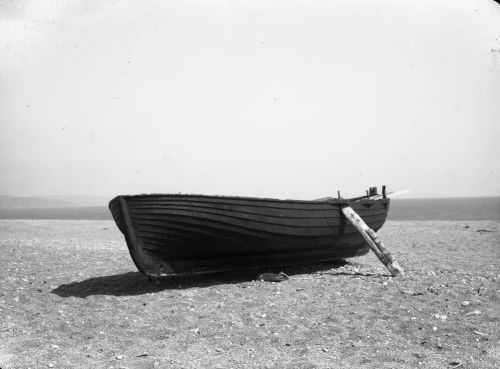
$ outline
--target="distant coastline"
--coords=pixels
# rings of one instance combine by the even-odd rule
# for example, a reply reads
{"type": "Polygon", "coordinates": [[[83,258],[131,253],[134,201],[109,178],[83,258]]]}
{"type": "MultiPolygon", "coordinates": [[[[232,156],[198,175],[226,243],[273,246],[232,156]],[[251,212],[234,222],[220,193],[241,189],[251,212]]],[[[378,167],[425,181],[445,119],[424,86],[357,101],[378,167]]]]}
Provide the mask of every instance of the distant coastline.
{"type": "MultiPolygon", "coordinates": [[[[445,198],[411,199],[392,199],[389,213],[388,220],[465,220],[483,220],[500,221],[500,197],[475,197],[471,198],[445,198]]],[[[66,220],[112,220],[111,214],[106,206],[74,206],[70,207],[44,207],[22,208],[0,208],[0,219],[43,219],[66,220]]]]}

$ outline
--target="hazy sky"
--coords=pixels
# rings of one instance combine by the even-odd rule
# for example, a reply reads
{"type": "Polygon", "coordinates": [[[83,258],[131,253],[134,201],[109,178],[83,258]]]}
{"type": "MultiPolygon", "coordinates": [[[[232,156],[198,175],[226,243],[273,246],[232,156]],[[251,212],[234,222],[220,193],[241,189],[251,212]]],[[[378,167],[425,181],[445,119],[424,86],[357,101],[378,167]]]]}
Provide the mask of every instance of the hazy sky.
{"type": "Polygon", "coordinates": [[[386,184],[391,190],[410,189],[412,197],[500,195],[500,7],[493,1],[452,0],[448,1],[256,1],[75,1],[2,1],[0,8],[0,195],[109,195],[160,192],[240,195],[306,199],[334,195],[338,189],[348,196],[362,193],[370,186],[386,184]]]}

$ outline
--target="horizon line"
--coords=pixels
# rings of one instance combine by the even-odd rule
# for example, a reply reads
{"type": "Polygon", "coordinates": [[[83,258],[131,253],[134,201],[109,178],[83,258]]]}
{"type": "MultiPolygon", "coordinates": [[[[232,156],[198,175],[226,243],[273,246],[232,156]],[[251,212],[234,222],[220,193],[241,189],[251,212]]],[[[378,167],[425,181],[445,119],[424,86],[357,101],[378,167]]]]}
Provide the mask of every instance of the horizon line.
{"type": "MultiPolygon", "coordinates": [[[[0,194],[0,197],[23,198],[34,198],[57,199],[75,197],[103,198],[108,198],[112,199],[117,196],[129,196],[129,194],[121,195],[20,195],[0,194]]],[[[441,199],[472,198],[481,198],[490,197],[495,198],[500,197],[500,193],[495,195],[471,195],[449,196],[404,196],[399,196],[395,198],[392,198],[392,200],[407,199],[407,200],[418,199],[441,199]]],[[[174,194],[185,195],[205,195],[198,193],[184,193],[180,192],[172,193],[166,193],[153,192],[149,193],[143,193],[131,194],[130,196],[137,195],[155,195],[159,194],[170,195],[174,194]]],[[[208,196],[227,196],[250,197],[255,197],[259,198],[260,196],[232,195],[209,194],[208,196]]],[[[264,198],[270,198],[265,196],[261,196],[264,198]]]]}

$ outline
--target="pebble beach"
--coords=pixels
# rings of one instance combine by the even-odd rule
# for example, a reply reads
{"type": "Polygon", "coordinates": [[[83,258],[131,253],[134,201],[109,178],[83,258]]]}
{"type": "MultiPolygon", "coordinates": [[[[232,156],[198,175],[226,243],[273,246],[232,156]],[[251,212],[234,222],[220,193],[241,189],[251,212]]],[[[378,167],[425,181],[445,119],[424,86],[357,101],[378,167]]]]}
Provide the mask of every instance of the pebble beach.
{"type": "Polygon", "coordinates": [[[495,221],[388,221],[378,233],[381,239],[405,270],[405,278],[393,278],[373,254],[341,262],[196,276],[151,280],[139,273],[132,262],[123,237],[111,220],[0,220],[0,365],[2,369],[21,368],[383,368],[499,368],[500,363],[500,224],[495,221]],[[256,280],[260,272],[282,272],[291,277],[280,284],[256,280]]]}

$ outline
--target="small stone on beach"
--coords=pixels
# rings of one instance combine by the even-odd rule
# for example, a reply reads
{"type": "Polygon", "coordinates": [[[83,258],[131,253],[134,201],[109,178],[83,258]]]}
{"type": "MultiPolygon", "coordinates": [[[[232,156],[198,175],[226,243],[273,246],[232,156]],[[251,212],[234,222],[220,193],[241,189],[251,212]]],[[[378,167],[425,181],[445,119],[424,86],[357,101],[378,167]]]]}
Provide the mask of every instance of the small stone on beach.
{"type": "Polygon", "coordinates": [[[122,360],[123,359],[123,355],[117,355],[116,358],[118,360],[122,360]]]}
{"type": "Polygon", "coordinates": [[[446,320],[447,318],[447,316],[446,315],[434,314],[434,317],[437,319],[446,320]]]}
{"type": "Polygon", "coordinates": [[[466,316],[473,315],[480,315],[481,313],[481,311],[479,310],[474,310],[470,312],[465,314],[466,316]]]}
{"type": "Polygon", "coordinates": [[[462,306],[466,306],[470,305],[470,302],[466,300],[462,301],[461,304],[462,306]]]}
{"type": "Polygon", "coordinates": [[[275,273],[263,273],[259,275],[258,280],[268,282],[281,282],[289,279],[288,275],[283,272],[281,272],[277,274],[275,273]]]}

